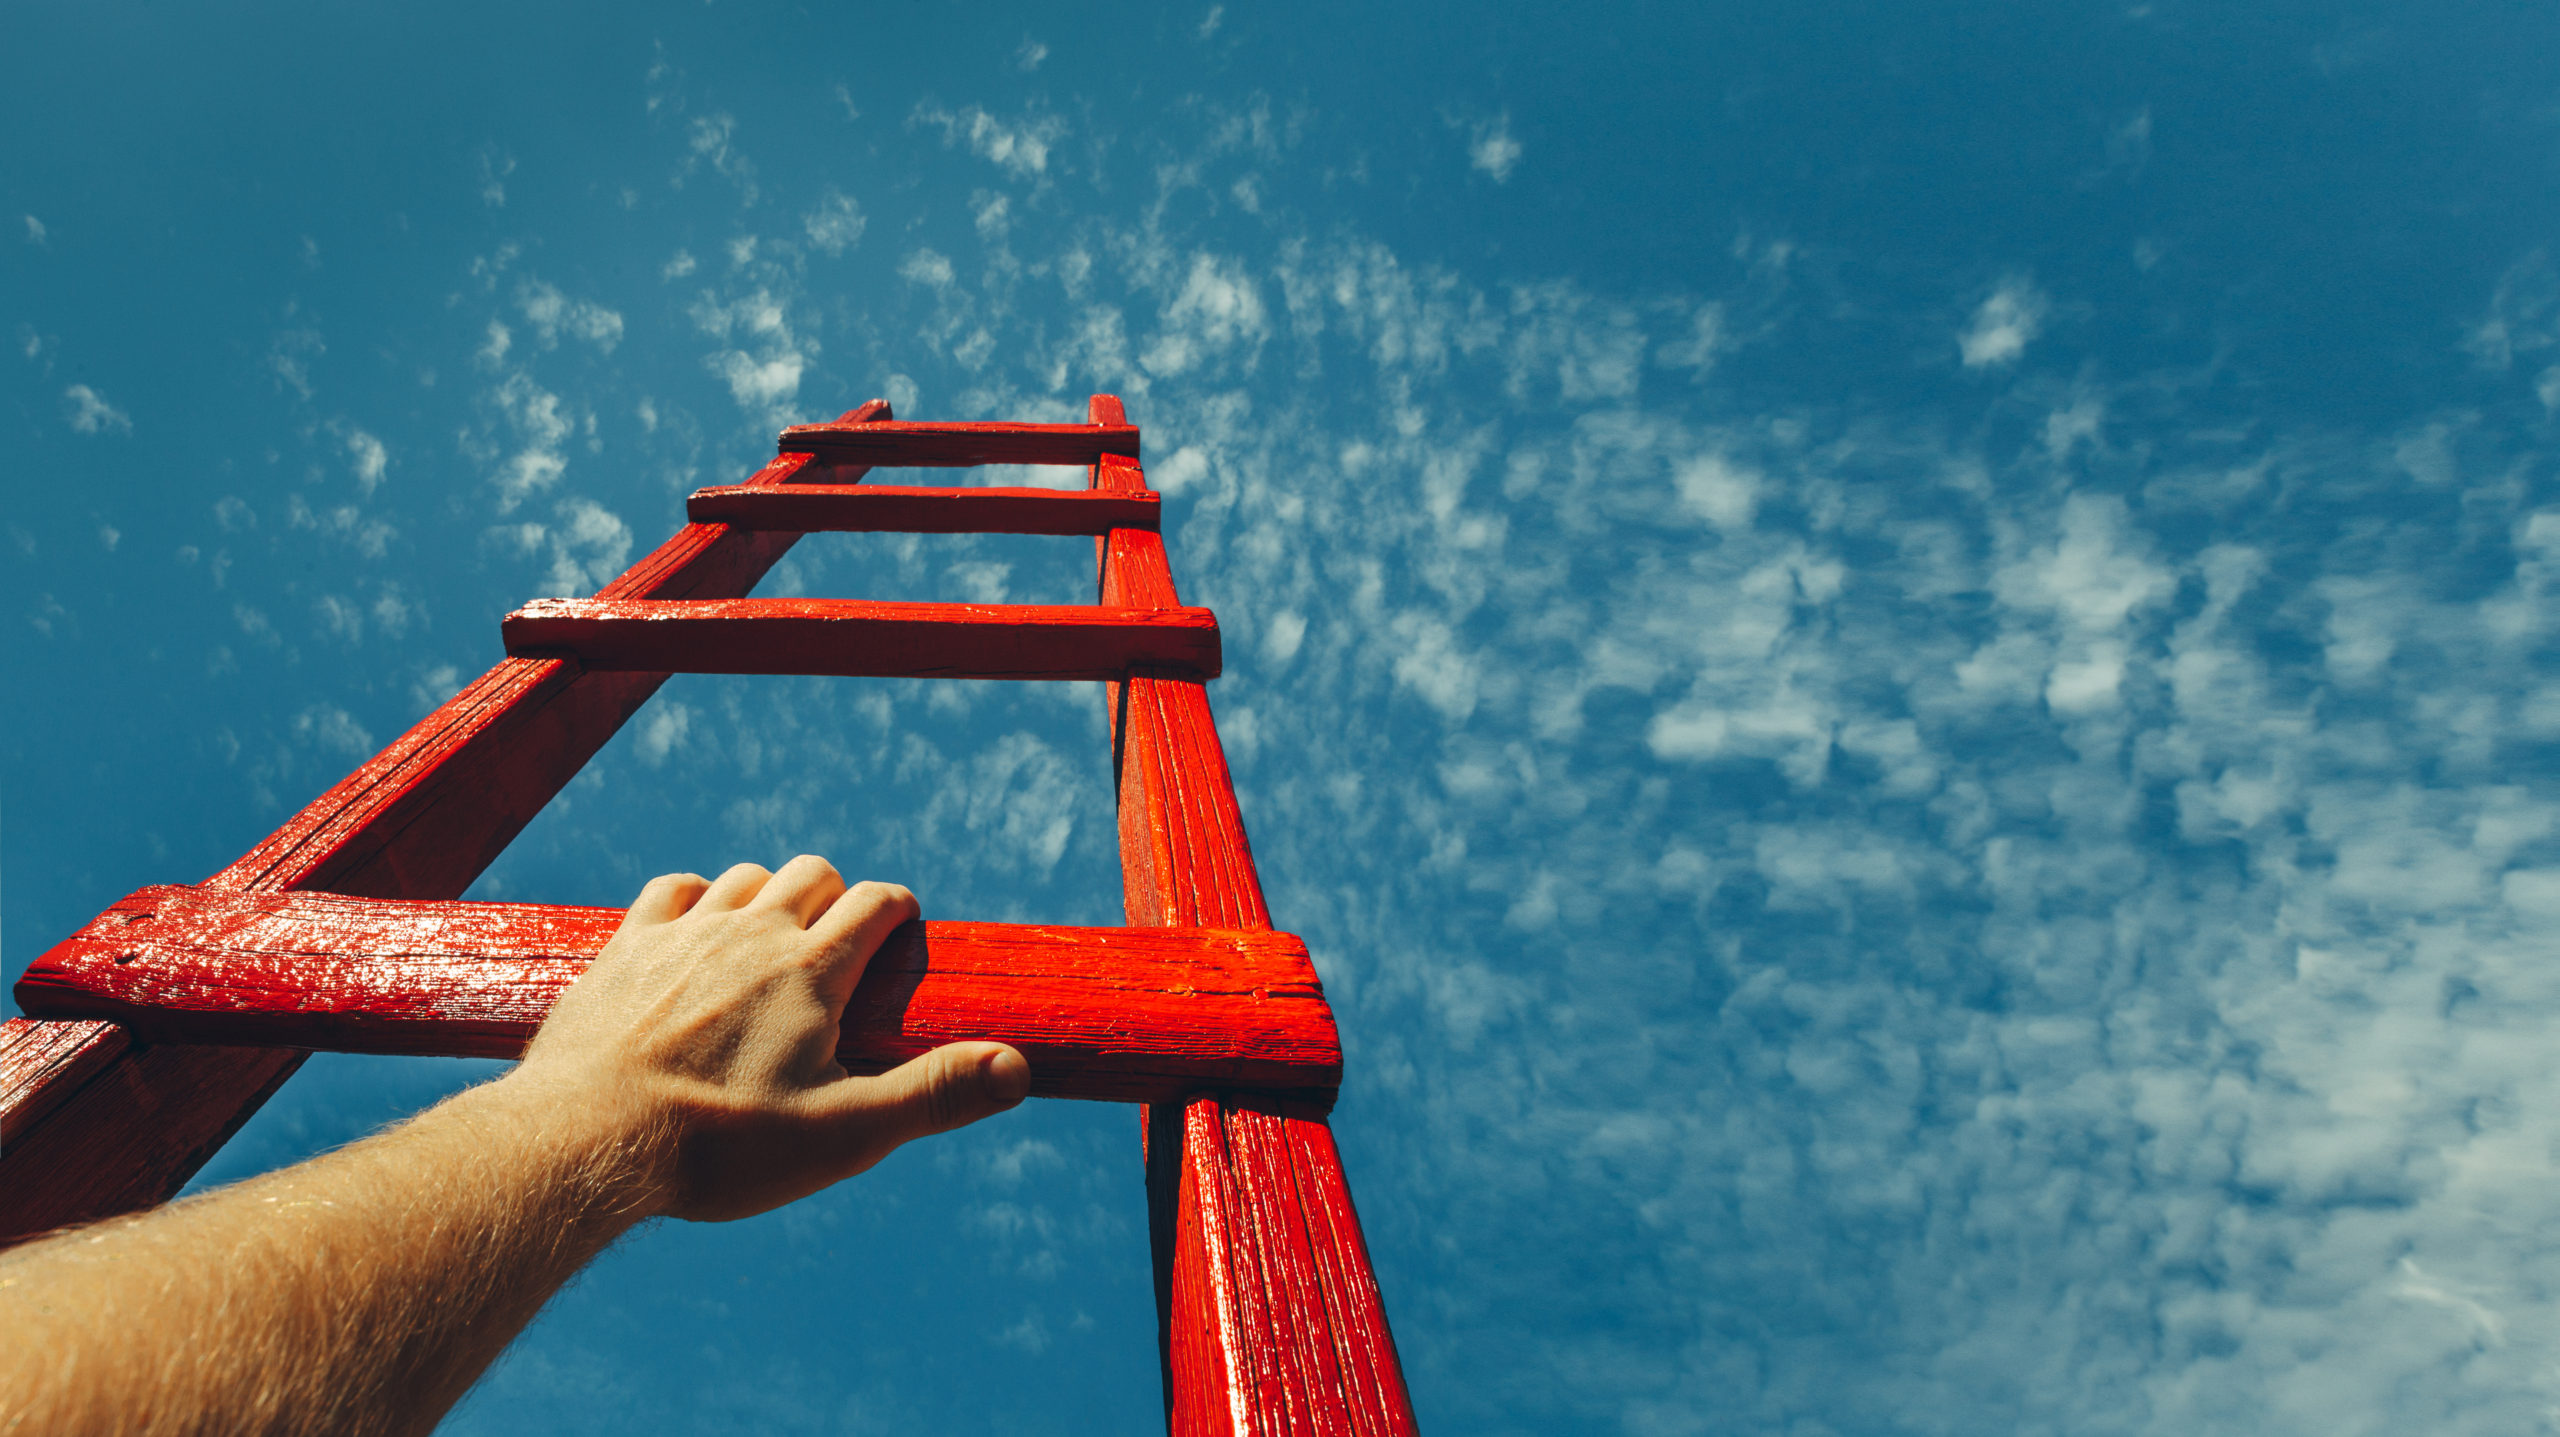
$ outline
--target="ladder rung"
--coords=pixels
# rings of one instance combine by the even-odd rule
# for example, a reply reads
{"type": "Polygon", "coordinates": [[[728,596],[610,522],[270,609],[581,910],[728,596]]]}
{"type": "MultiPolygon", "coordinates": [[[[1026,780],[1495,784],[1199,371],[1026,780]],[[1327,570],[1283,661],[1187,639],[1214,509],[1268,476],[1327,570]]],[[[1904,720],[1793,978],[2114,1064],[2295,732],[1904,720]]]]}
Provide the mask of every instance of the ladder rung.
{"type": "Polygon", "coordinates": [[[692,601],[548,599],[534,601],[506,617],[503,629],[508,654],[527,657],[574,657],[588,669],[657,672],[1043,680],[1110,680],[1144,667],[1167,677],[1207,680],[1221,672],[1220,639],[1215,617],[1209,609],[899,603],[827,599],[780,598],[692,601]]]}
{"type": "Polygon", "coordinates": [[[930,423],[876,422],[799,425],[781,431],[780,452],[809,452],[829,464],[860,464],[878,467],[966,467],[991,464],[1092,465],[1105,453],[1135,458],[1140,455],[1140,431],[1136,426],[1054,425],[1004,423],[930,423]]]}
{"type": "MultiPolygon", "coordinates": [[[[146,1041],[453,1056],[513,1057],[623,919],[621,910],[516,904],[368,899],[310,892],[254,893],[168,885],[136,891],[37,960],[14,990],[31,1017],[113,1019],[146,1041]]],[[[941,1043],[982,1038],[1012,1043],[1026,1053],[1036,1094],[1122,1101],[1167,1101],[1204,1088],[1246,1088],[1329,1108],[1341,1069],[1334,1021],[1301,941],[1278,931],[1061,927],[932,921],[899,928],[872,960],[846,1011],[837,1057],[852,1072],[879,1072],[941,1043]]]]}
{"type": "Polygon", "coordinates": [[[938,488],[813,484],[782,487],[719,486],[697,490],[688,500],[688,517],[696,523],[722,523],[753,530],[804,532],[1005,533],[1057,535],[1102,535],[1115,528],[1159,529],[1161,507],[1157,493],[1025,488],[938,488]]]}

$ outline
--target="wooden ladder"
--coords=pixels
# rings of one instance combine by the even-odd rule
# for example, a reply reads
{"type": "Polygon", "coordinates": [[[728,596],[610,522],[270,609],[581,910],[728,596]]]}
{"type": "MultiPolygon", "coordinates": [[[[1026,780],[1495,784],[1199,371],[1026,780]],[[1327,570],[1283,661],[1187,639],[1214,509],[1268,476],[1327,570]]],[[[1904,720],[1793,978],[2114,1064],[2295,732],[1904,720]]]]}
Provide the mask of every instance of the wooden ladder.
{"type": "Polygon", "coordinates": [[[25,1017],[0,1025],[0,1243],[168,1200],[313,1050],[513,1057],[620,920],[619,910],[455,901],[516,834],[673,672],[1104,680],[1110,707],[1127,925],[1116,929],[935,921],[903,928],[874,960],[845,1015],[840,1058],[852,1072],[877,1072],[946,1041],[995,1038],[1024,1051],[1039,1095],[1140,1102],[1168,1428],[1176,1434],[1412,1433],[1415,1421],[1326,1113],[1341,1073],[1334,1022],[1302,943],[1271,925],[1204,688],[1221,666],[1215,616],[1179,602],[1139,458],[1139,436],[1114,396],[1095,395],[1085,425],[896,423],[884,401],[782,434],[779,457],[743,484],[697,491],[684,529],[589,599],[537,600],[505,619],[507,657],[239,859],[201,884],[148,887],[118,902],[34,963],[14,988],[25,1017]],[[1098,536],[1099,603],[1085,606],[952,605],[745,597],[803,532],[991,532],[1098,536]],[[1083,465],[1088,490],[861,486],[872,466],[1083,465]]]}

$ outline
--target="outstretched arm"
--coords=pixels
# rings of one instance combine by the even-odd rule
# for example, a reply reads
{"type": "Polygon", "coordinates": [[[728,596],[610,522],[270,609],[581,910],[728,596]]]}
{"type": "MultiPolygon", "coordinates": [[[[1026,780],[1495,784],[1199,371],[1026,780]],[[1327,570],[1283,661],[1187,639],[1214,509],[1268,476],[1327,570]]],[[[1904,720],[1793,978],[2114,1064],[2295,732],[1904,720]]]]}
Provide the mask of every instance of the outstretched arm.
{"type": "Polygon", "coordinates": [[[760,1213],[861,1171],[901,1144],[1014,1106],[1028,1090],[1028,1068],[1014,1050],[992,1043],[951,1044],[878,1078],[848,1077],[834,1059],[839,1017],[863,967],[889,931],[918,912],[912,895],[890,884],[846,885],[824,860],[801,856],[776,873],[744,864],[712,883],[687,875],[653,880],[591,969],[563,995],[517,1068],[384,1132],[310,1162],[141,1215],[90,1225],[0,1255],[0,1433],[410,1433],[430,1430],[564,1282],[632,1225],[657,1215],[721,1221],[760,1213]]]}

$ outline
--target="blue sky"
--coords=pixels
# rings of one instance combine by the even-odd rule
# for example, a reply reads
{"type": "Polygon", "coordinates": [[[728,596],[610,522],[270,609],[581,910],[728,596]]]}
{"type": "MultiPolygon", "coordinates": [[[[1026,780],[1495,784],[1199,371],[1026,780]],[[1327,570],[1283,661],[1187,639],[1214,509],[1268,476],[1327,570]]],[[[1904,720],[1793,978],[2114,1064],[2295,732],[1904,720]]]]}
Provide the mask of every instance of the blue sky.
{"type": "MultiPolygon", "coordinates": [[[[1425,1424],[1480,1433],[2512,1433],[2560,1426],[2560,1060],[2556,415],[2560,408],[2560,24],[2527,6],[1382,7],[822,11],[761,6],[14,7],[0,23],[0,674],[0,965],[8,974],[126,890],[210,873],[499,654],[497,617],[528,597],[589,589],[678,524],[684,492],[751,472],[777,427],[885,394],[908,417],[1074,419],[1099,388],[1141,423],[1185,594],[1219,610],[1230,658],[1214,696],[1278,922],[1308,938],[1342,1021],[1350,1073],[1336,1123],[1425,1424]]],[[[1157,1420],[1134,1115],[1040,1102],[761,1221],[642,1234],[574,1287],[451,1423],[451,1431],[1125,1432],[1157,1420]]],[[[480,896],[619,904],[651,873],[820,850],[953,916],[1109,923],[1119,910],[1100,701],[1089,688],[679,678],[489,872],[480,896]]],[[[1072,603],[1091,583],[1077,540],[809,539],[764,592],[1072,603]]],[[[485,1064],[318,1058],[208,1171],[234,1177],[343,1140],[491,1070],[485,1064]]]]}

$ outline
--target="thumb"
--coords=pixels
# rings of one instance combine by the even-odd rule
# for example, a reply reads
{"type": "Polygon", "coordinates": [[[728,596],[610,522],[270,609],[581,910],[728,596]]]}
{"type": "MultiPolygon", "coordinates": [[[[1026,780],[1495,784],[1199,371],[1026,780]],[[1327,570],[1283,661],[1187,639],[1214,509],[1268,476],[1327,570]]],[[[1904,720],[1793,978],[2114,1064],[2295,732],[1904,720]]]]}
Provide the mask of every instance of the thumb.
{"type": "Polygon", "coordinates": [[[828,1094],[830,1113],[864,1155],[864,1167],[906,1141],[962,1127],[1018,1105],[1028,1093],[1031,1072],[1025,1059],[1013,1047],[993,1042],[963,1042],[943,1046],[876,1077],[842,1079],[828,1094]]]}

